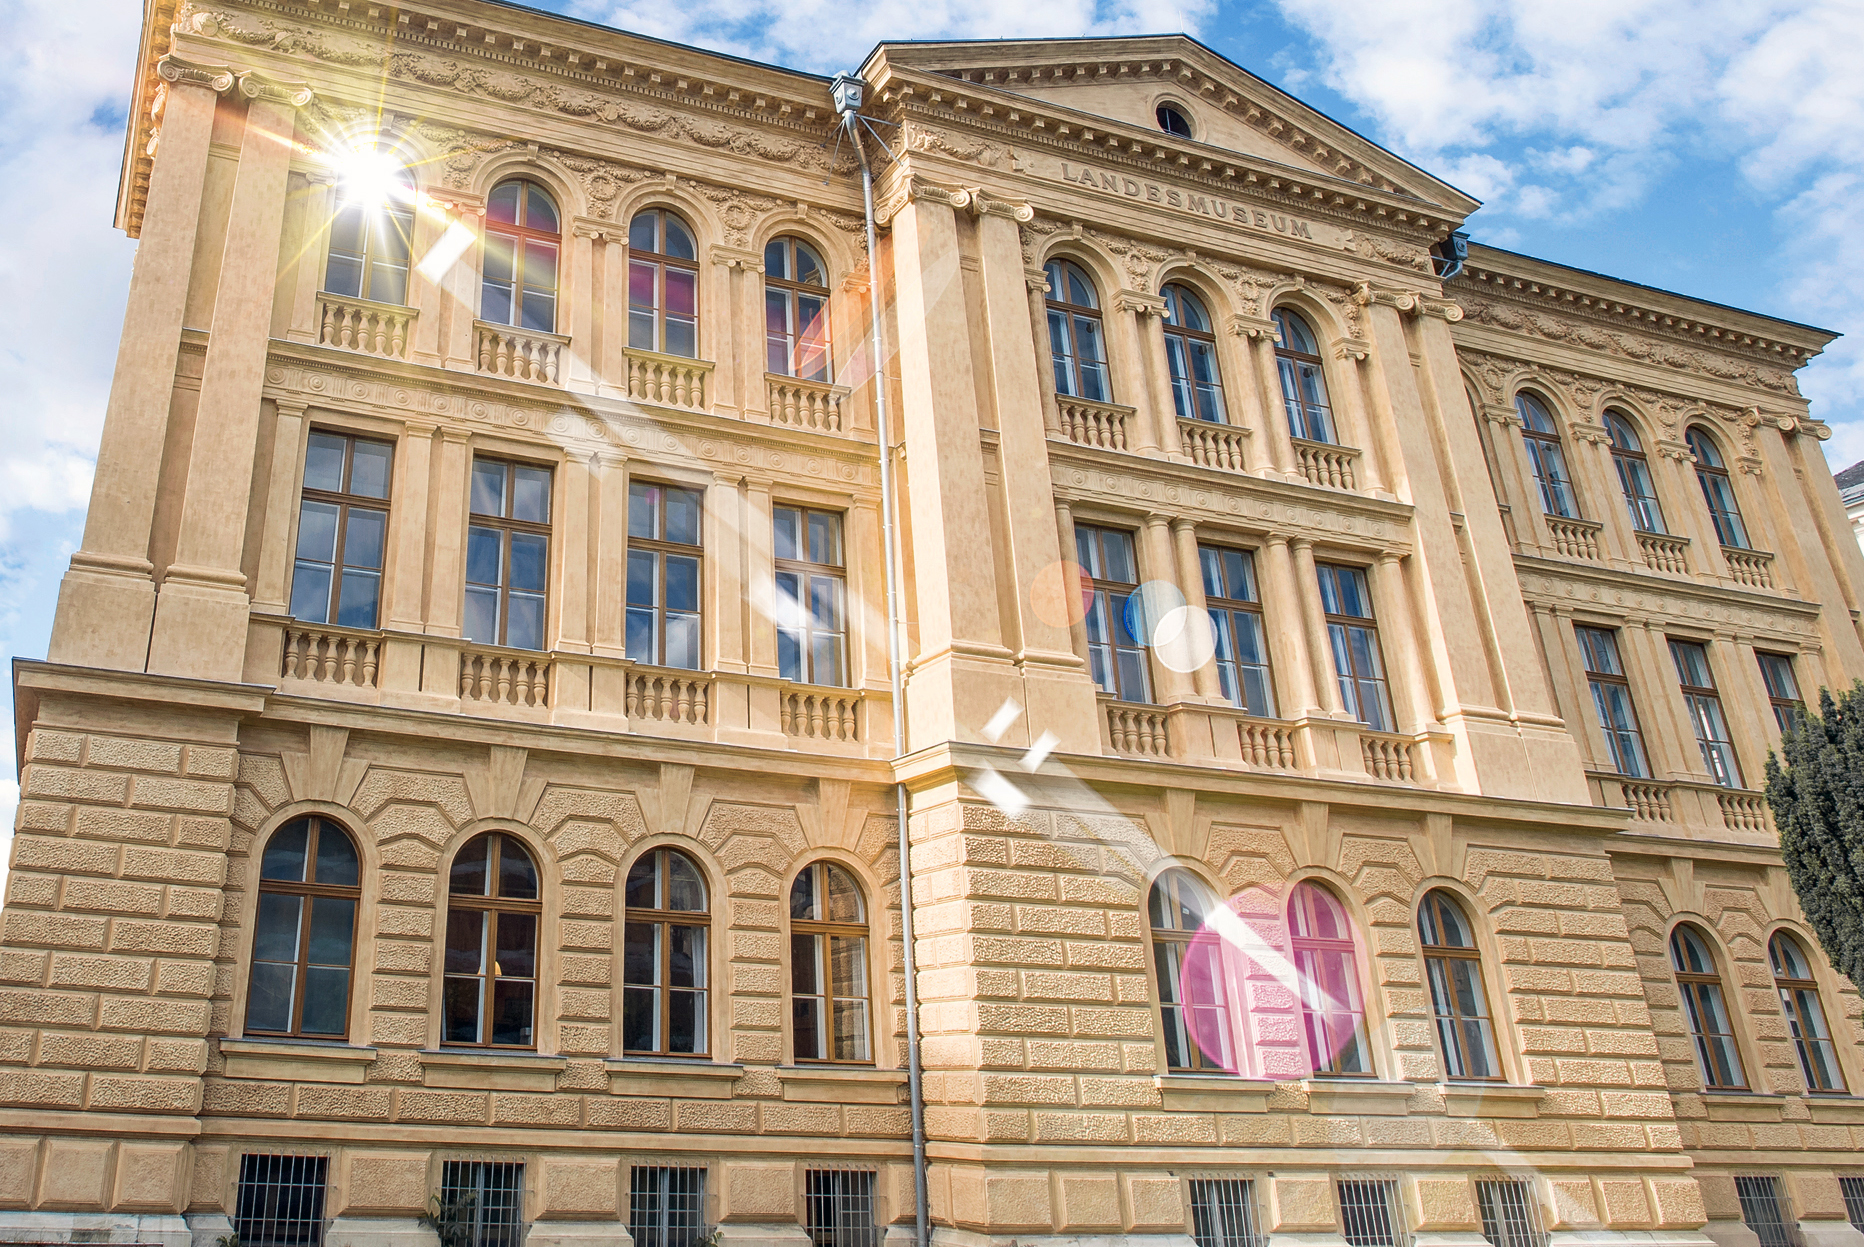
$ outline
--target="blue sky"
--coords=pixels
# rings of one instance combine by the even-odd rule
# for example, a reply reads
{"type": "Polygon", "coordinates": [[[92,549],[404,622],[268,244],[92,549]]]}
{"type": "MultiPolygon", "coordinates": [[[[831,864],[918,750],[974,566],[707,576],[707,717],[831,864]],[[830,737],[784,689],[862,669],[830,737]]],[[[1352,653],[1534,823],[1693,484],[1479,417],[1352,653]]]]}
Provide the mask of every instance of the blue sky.
{"type": "MultiPolygon", "coordinates": [[[[1848,335],[1800,375],[1803,388],[1836,434],[1826,453],[1835,467],[1864,458],[1864,72],[1864,0],[1251,0],[1018,0],[681,0],[559,0],[542,8],[818,72],[852,68],[880,38],[986,38],[1187,31],[1252,71],[1486,201],[1469,228],[1479,241],[1843,332],[1848,335]]],[[[0,217],[11,224],[0,246],[0,514],[0,656],[43,657],[59,575],[78,542],[134,245],[110,228],[141,6],[129,0],[3,0],[0,18],[0,217]]],[[[16,790],[0,768],[0,835],[7,834],[16,790]]],[[[11,705],[0,716],[0,744],[11,755],[11,705]]]]}

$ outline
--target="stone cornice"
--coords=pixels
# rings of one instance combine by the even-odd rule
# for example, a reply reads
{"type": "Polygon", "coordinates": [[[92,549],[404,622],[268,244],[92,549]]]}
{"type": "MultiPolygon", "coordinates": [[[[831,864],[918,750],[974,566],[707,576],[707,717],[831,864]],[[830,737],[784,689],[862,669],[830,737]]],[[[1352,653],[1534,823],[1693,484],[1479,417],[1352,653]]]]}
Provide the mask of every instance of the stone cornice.
{"type": "Polygon", "coordinates": [[[1659,620],[1666,626],[1691,627],[1724,626],[1739,634],[1817,642],[1821,605],[1817,603],[1597,565],[1517,554],[1513,557],[1525,601],[1571,613],[1659,620]]]}

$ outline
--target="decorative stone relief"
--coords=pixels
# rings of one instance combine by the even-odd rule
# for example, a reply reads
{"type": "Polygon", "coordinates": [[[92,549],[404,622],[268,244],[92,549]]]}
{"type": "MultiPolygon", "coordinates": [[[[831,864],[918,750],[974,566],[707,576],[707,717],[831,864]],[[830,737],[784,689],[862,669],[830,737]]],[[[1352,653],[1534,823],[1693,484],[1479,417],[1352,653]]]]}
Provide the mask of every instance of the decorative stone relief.
{"type": "Polygon", "coordinates": [[[782,206],[782,201],[767,196],[759,195],[737,189],[693,183],[700,193],[718,207],[725,232],[724,240],[727,245],[740,248],[748,247],[757,223],[769,213],[782,206]]]}
{"type": "Polygon", "coordinates": [[[966,135],[952,133],[946,130],[908,122],[905,145],[911,151],[946,155],[994,168],[1002,168],[1012,172],[1025,171],[1025,164],[1011,147],[966,135]]]}
{"type": "Polygon", "coordinates": [[[378,43],[341,36],[265,19],[248,13],[236,13],[189,4],[177,14],[175,24],[201,37],[220,39],[291,55],[307,55],[329,63],[351,66],[379,67],[389,58],[386,49],[378,43]]]}
{"type": "Polygon", "coordinates": [[[1347,231],[1344,245],[1345,250],[1362,259],[1380,260],[1427,274],[1433,271],[1428,250],[1421,246],[1360,231],[1347,231]]]}

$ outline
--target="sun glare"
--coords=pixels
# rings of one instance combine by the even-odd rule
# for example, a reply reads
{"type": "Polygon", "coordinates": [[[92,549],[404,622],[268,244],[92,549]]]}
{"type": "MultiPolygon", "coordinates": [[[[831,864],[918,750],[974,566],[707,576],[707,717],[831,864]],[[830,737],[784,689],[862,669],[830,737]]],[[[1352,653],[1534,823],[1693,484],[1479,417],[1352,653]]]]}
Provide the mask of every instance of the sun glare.
{"type": "Polygon", "coordinates": [[[372,138],[358,142],[347,150],[333,153],[333,162],[337,169],[343,196],[350,201],[374,208],[382,207],[392,200],[411,201],[412,194],[402,163],[394,152],[381,149],[372,138]]]}

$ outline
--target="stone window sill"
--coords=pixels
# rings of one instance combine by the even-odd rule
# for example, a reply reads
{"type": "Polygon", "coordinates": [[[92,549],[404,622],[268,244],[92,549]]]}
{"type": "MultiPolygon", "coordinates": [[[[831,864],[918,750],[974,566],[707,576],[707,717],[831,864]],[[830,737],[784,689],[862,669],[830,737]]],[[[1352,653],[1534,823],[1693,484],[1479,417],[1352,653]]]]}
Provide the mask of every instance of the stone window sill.
{"type": "Polygon", "coordinates": [[[689,1061],[649,1058],[608,1058],[604,1063],[610,1082],[610,1094],[652,1097],[673,1097],[691,1099],[729,1099],[733,1083],[745,1073],[742,1065],[716,1063],[700,1059],[689,1061]]]}
{"type": "Polygon", "coordinates": [[[1812,1121],[1816,1124],[1864,1124],[1864,1099],[1848,1093],[1810,1093],[1803,1097],[1809,1108],[1812,1121]]]}
{"type": "Polygon", "coordinates": [[[509,1052],[460,1050],[428,1050],[421,1053],[424,1086],[453,1089],[554,1092],[558,1074],[568,1066],[565,1057],[509,1052]]]}
{"type": "Polygon", "coordinates": [[[824,1064],[781,1067],[778,1072],[782,1081],[782,1099],[791,1102],[826,1103],[895,1104],[901,1102],[901,1090],[907,1083],[907,1071],[824,1064]]]}
{"type": "Polygon", "coordinates": [[[233,1078],[360,1084],[365,1081],[367,1065],[376,1059],[376,1049],[339,1043],[324,1043],[266,1039],[223,1038],[218,1042],[226,1077],[233,1078]]]}
{"type": "Polygon", "coordinates": [[[1451,1116],[1497,1118],[1533,1118],[1538,1116],[1538,1103],[1548,1094],[1545,1086],[1465,1082],[1443,1084],[1441,1090],[1447,1111],[1451,1116]]]}
{"type": "Polygon", "coordinates": [[[1303,1081],[1303,1089],[1308,1093],[1310,1114],[1326,1116],[1394,1116],[1408,1114],[1410,1099],[1416,1088],[1411,1082],[1388,1082],[1367,1078],[1313,1078],[1303,1081]]]}
{"type": "Polygon", "coordinates": [[[1268,1098],[1277,1085],[1272,1081],[1224,1074],[1167,1073],[1154,1075],[1153,1083],[1160,1092],[1163,1109],[1175,1111],[1267,1112],[1268,1098]]]}
{"type": "Polygon", "coordinates": [[[1780,1122],[1783,1118],[1784,1095],[1749,1091],[1706,1091],[1698,1093],[1710,1121],[1780,1122]]]}

